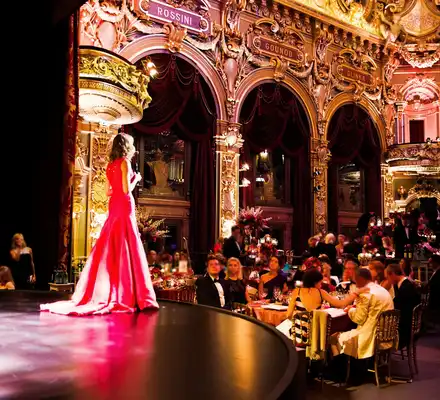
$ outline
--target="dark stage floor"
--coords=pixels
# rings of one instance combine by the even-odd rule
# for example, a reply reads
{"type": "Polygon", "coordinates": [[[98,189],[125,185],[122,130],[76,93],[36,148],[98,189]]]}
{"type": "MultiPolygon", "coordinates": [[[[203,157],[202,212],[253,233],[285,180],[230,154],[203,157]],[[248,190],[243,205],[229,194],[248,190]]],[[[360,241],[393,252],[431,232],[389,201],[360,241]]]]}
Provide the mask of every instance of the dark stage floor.
{"type": "Polygon", "coordinates": [[[64,399],[183,399],[235,400],[244,399],[261,400],[278,398],[290,383],[297,367],[296,354],[289,342],[273,329],[250,319],[196,305],[161,302],[159,312],[144,312],[131,315],[114,315],[87,317],[68,317],[38,312],[38,304],[63,298],[58,292],[0,292],[0,399],[24,398],[29,399],[53,398],[64,399]]]}

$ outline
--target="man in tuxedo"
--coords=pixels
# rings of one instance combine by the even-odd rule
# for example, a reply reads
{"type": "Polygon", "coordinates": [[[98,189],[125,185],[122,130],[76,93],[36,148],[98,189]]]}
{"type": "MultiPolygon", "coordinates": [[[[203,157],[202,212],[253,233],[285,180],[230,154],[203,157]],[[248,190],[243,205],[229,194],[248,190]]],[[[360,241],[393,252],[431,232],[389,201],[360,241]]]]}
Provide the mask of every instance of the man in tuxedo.
{"type": "Polygon", "coordinates": [[[362,246],[361,239],[362,241],[362,236],[358,235],[357,236],[353,238],[350,242],[345,245],[343,251],[344,254],[350,254],[356,258],[358,257],[358,256],[362,251],[362,246]]]}
{"type": "Polygon", "coordinates": [[[319,237],[315,236],[310,238],[309,237],[308,243],[309,247],[308,251],[312,257],[317,258],[322,254],[327,254],[326,251],[327,249],[325,244],[321,242],[319,237]]]}
{"type": "Polygon", "coordinates": [[[416,289],[415,285],[405,276],[399,264],[390,264],[386,270],[388,281],[394,285],[394,290],[395,294],[394,301],[394,305],[395,309],[400,310],[399,337],[399,347],[402,348],[408,346],[410,341],[412,324],[413,310],[420,302],[420,296],[416,289]]]}
{"type": "Polygon", "coordinates": [[[240,259],[241,253],[240,240],[241,236],[241,232],[239,227],[237,226],[233,226],[231,230],[231,236],[224,241],[223,250],[223,255],[228,259],[232,257],[240,259]]]}
{"type": "Polygon", "coordinates": [[[219,261],[214,255],[209,255],[207,262],[207,273],[202,277],[197,279],[196,284],[196,299],[198,304],[206,305],[208,306],[227,309],[231,308],[230,290],[225,280],[219,278],[221,267],[219,261]]]}
{"type": "Polygon", "coordinates": [[[428,282],[430,293],[429,308],[435,311],[440,312],[440,255],[433,254],[429,260],[429,266],[434,270],[433,274],[429,280],[429,284],[428,282]]]}
{"type": "Polygon", "coordinates": [[[399,218],[397,218],[393,238],[395,246],[395,254],[396,258],[403,258],[404,254],[405,246],[408,245],[414,246],[418,241],[418,237],[417,233],[410,225],[410,219],[404,219],[403,221],[399,218]]]}

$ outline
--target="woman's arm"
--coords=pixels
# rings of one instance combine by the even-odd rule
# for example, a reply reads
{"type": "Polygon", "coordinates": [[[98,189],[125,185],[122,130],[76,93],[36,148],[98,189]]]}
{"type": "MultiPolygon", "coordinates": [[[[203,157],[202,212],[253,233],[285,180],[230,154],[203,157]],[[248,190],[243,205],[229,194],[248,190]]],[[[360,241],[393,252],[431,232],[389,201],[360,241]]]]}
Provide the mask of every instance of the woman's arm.
{"type": "Polygon", "coordinates": [[[20,253],[15,250],[11,249],[13,250],[10,250],[10,254],[11,258],[15,261],[18,261],[20,257],[20,253]]]}
{"type": "Polygon", "coordinates": [[[11,282],[7,282],[5,287],[7,288],[5,289],[11,290],[15,290],[15,287],[13,283],[11,282]]]}
{"type": "Polygon", "coordinates": [[[133,191],[137,184],[141,178],[141,174],[136,174],[134,178],[133,178],[130,183],[130,177],[129,177],[131,170],[131,168],[127,159],[124,159],[121,164],[122,178],[122,184],[123,192],[126,194],[133,191]]]}
{"type": "Polygon", "coordinates": [[[112,189],[108,180],[106,178],[106,194],[108,197],[112,196],[112,189]]]}
{"type": "Polygon", "coordinates": [[[264,288],[264,284],[263,277],[262,278],[261,276],[260,281],[258,285],[258,293],[260,298],[262,298],[262,296],[264,288]]]}
{"type": "Polygon", "coordinates": [[[288,287],[286,282],[285,282],[282,289],[282,293],[287,293],[288,291],[288,287]]]}
{"type": "Polygon", "coordinates": [[[36,276],[34,263],[33,258],[33,253],[31,248],[29,248],[29,252],[31,261],[32,273],[33,273],[32,278],[32,282],[33,284],[36,280],[36,276]]]}
{"type": "Polygon", "coordinates": [[[250,303],[252,300],[248,292],[247,286],[245,286],[245,298],[247,303],[250,303]]]}
{"type": "Polygon", "coordinates": [[[341,300],[329,295],[325,290],[320,290],[322,296],[324,300],[334,307],[341,308],[343,308],[353,303],[356,298],[358,297],[358,293],[353,293],[347,296],[346,297],[345,299],[341,300]]]}
{"type": "Polygon", "coordinates": [[[295,309],[295,301],[297,296],[298,290],[299,289],[295,289],[292,293],[291,296],[287,313],[287,317],[289,320],[292,316],[295,309]]]}

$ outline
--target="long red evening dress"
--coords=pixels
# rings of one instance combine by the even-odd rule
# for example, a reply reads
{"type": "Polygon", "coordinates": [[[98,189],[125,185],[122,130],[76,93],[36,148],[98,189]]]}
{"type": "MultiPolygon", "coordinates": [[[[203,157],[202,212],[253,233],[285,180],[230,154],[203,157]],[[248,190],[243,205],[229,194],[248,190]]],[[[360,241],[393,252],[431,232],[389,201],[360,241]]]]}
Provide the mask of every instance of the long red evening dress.
{"type": "MultiPolygon", "coordinates": [[[[74,293],[71,300],[39,305],[41,310],[58,314],[79,316],[97,314],[105,314],[113,312],[133,312],[147,308],[158,308],[154,289],[152,285],[147,261],[140,237],[135,215],[135,203],[131,193],[125,194],[123,190],[121,163],[125,159],[121,158],[109,163],[107,170],[107,177],[111,188],[108,218],[82,272],[74,293]]],[[[130,181],[134,179],[134,174],[130,166],[129,175],[130,181]]]]}

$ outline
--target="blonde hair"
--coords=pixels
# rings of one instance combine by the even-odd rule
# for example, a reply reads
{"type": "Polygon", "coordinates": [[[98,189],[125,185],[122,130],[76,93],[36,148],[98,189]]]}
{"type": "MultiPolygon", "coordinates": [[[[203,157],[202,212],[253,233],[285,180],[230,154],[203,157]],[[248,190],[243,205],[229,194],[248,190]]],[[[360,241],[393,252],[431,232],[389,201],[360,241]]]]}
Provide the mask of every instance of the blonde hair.
{"type": "Polygon", "coordinates": [[[24,239],[24,238],[23,234],[19,233],[17,233],[13,235],[11,243],[11,249],[13,250],[17,248],[16,241],[17,238],[21,238],[23,241],[23,245],[20,247],[23,249],[27,247],[27,245],[24,239]]]}
{"type": "Polygon", "coordinates": [[[230,263],[231,261],[236,262],[238,263],[239,267],[238,279],[243,279],[242,267],[241,263],[239,259],[234,257],[230,257],[227,262],[226,275],[226,279],[229,279],[229,269],[230,263]]]}

